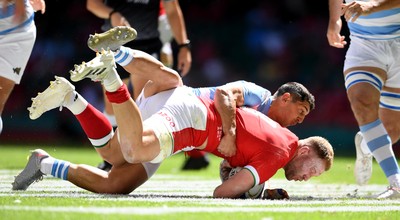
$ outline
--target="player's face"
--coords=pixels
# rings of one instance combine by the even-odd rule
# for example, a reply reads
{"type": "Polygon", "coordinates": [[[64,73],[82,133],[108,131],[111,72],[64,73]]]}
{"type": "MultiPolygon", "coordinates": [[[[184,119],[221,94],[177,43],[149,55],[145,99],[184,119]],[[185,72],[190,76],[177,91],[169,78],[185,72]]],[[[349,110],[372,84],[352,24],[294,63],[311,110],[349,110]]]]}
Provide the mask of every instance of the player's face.
{"type": "Polygon", "coordinates": [[[312,177],[321,175],[325,170],[325,163],[323,159],[317,157],[316,153],[312,151],[307,152],[309,153],[299,154],[297,155],[286,165],[284,169],[285,171],[285,175],[288,180],[301,181],[306,181],[312,177]]]}
{"type": "Polygon", "coordinates": [[[295,102],[289,101],[291,102],[288,102],[285,110],[284,110],[286,117],[285,121],[286,125],[284,127],[292,126],[303,122],[304,118],[309,114],[310,110],[310,104],[309,106],[308,102],[301,102],[299,101],[295,102]]]}
{"type": "Polygon", "coordinates": [[[295,125],[303,122],[304,118],[309,114],[310,110],[310,104],[304,100],[304,102],[298,101],[294,102],[290,94],[291,93],[286,93],[281,96],[277,98],[271,106],[271,108],[268,114],[269,117],[279,123],[282,127],[286,127],[295,125]]]}

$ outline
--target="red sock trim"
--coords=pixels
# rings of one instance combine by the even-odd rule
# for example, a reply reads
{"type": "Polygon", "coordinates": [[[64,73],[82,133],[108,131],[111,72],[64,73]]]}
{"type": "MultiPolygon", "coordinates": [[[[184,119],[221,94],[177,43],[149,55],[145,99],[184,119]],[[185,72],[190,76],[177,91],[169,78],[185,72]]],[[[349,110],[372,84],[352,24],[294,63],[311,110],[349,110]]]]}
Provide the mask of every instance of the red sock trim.
{"type": "Polygon", "coordinates": [[[110,92],[106,91],[106,95],[108,99],[111,103],[115,103],[119,104],[128,101],[131,97],[131,96],[127,87],[124,83],[119,89],[114,92],[110,92]]]}
{"type": "Polygon", "coordinates": [[[88,104],[86,108],[81,114],[77,115],[76,116],[76,117],[87,136],[91,139],[100,139],[105,137],[110,134],[113,128],[112,128],[111,124],[108,120],[104,115],[104,114],[99,111],[94,107],[92,105],[88,104]]]}

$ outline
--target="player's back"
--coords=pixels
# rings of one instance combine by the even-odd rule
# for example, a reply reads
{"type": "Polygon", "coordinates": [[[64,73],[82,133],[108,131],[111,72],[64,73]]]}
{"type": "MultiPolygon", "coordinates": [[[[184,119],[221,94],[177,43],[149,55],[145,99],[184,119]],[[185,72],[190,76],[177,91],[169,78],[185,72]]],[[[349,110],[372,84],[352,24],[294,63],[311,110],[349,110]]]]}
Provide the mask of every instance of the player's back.
{"type": "Polygon", "coordinates": [[[298,145],[298,137],[289,130],[279,125],[279,124],[263,114],[252,109],[246,108],[237,109],[236,130],[236,143],[237,151],[235,156],[227,158],[228,162],[233,166],[244,166],[250,169],[253,169],[252,173],[256,180],[263,182],[272,177],[278,170],[282,168],[288,163],[295,153],[298,145]]]}

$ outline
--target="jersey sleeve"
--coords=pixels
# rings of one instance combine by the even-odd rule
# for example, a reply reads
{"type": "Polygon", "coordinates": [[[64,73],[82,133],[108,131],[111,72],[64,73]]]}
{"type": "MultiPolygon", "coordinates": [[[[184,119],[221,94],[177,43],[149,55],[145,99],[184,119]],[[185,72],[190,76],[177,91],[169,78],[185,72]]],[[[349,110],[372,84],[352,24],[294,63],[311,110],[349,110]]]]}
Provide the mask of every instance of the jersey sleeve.
{"type": "Polygon", "coordinates": [[[261,184],[265,182],[275,175],[278,170],[283,167],[282,159],[276,158],[280,156],[275,155],[275,158],[270,158],[272,159],[266,158],[261,159],[263,160],[258,160],[258,162],[254,162],[247,165],[244,168],[249,170],[252,174],[254,179],[254,186],[257,185],[261,184]]]}
{"type": "Polygon", "coordinates": [[[253,83],[242,80],[238,81],[226,84],[231,85],[237,87],[242,87],[244,99],[244,106],[250,107],[254,108],[260,105],[271,96],[271,92],[268,90],[264,88],[253,83]]]}

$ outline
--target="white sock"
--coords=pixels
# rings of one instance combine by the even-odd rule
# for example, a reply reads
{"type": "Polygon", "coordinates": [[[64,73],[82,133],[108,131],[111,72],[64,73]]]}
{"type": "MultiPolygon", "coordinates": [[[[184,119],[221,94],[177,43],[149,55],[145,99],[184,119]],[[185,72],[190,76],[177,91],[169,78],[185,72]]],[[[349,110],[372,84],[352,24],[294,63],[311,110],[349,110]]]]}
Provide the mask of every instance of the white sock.
{"type": "Polygon", "coordinates": [[[110,92],[114,92],[120,88],[123,84],[123,82],[117,72],[115,68],[113,66],[110,70],[110,71],[106,78],[104,78],[103,83],[103,85],[106,91],[110,92]]]}
{"type": "Polygon", "coordinates": [[[2,132],[3,126],[3,122],[1,116],[0,117],[0,135],[2,132]]]}
{"type": "Polygon", "coordinates": [[[74,91],[70,94],[68,94],[64,101],[63,106],[67,108],[75,115],[77,115],[83,112],[86,108],[88,104],[88,103],[80,94],[75,91],[74,91]]]}
{"type": "Polygon", "coordinates": [[[67,180],[68,176],[68,171],[70,166],[70,162],[56,159],[52,157],[47,157],[49,158],[44,158],[41,162],[41,166],[40,171],[45,174],[48,174],[61,179],[66,180],[67,180]]]}

